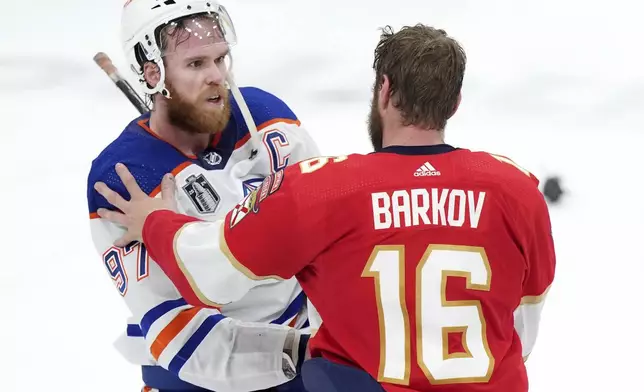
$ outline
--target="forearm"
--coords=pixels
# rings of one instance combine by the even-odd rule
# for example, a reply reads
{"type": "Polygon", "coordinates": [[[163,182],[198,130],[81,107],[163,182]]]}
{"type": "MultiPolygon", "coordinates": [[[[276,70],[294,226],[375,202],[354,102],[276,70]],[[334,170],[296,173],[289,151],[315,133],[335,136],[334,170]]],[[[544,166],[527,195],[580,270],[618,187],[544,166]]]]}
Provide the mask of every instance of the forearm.
{"type": "Polygon", "coordinates": [[[188,303],[200,306],[220,306],[240,299],[251,289],[259,285],[275,283],[276,279],[256,279],[251,276],[235,260],[220,239],[223,234],[222,221],[207,222],[168,211],[156,211],[148,216],[143,229],[143,240],[151,256],[175,285],[188,303]]]}

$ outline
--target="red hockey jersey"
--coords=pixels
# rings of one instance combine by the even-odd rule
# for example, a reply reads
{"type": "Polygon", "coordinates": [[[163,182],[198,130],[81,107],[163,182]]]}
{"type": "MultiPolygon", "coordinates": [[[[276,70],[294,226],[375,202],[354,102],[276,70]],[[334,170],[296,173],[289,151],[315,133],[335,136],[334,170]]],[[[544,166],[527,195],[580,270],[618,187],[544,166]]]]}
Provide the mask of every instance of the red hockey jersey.
{"type": "Polygon", "coordinates": [[[198,275],[225,273],[231,287],[249,287],[296,276],[323,321],[310,343],[312,355],[365,369],[389,391],[521,392],[529,389],[524,361],[534,345],[544,298],[554,277],[555,257],[548,210],[535,177],[505,157],[442,145],[418,147],[390,147],[374,154],[310,159],[269,177],[220,222],[201,222],[164,211],[154,212],[146,222],[143,235],[149,251],[180,290],[201,292],[198,275]]]}

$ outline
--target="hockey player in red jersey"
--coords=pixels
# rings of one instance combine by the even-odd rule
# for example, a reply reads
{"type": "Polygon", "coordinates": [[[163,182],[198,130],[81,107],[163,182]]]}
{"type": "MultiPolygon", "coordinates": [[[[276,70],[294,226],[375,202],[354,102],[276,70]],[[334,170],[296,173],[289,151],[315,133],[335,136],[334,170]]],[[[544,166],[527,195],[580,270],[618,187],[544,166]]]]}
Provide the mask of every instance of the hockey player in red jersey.
{"type": "MultiPolygon", "coordinates": [[[[323,320],[316,334],[309,342],[311,361],[328,360],[329,369],[363,369],[387,391],[494,392],[525,392],[529,388],[524,362],[534,346],[544,299],[554,277],[555,257],[548,210],[535,177],[506,157],[449,146],[444,141],[445,125],[459,106],[466,59],[463,48],[443,31],[418,24],[395,33],[386,28],[375,51],[374,67],[376,74],[369,129],[376,152],[370,154],[312,158],[272,175],[221,220],[211,223],[173,212],[171,192],[164,199],[152,199],[137,189],[136,181],[123,166],[117,171],[131,194],[128,202],[99,182],[96,189],[124,213],[99,210],[99,215],[129,227],[123,241],[142,239],[157,262],[187,299],[197,291],[215,302],[224,300],[228,290],[296,277],[323,320]],[[224,273],[226,279],[218,288],[207,287],[205,277],[224,273]]],[[[305,362],[304,375],[308,390],[360,390],[333,370],[318,380],[308,381],[305,362]]]]}

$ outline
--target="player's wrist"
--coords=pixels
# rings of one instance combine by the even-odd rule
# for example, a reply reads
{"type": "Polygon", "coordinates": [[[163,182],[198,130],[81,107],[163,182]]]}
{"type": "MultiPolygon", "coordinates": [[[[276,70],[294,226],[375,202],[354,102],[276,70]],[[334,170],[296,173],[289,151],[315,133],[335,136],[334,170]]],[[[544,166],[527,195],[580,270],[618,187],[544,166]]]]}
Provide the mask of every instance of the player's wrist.
{"type": "Polygon", "coordinates": [[[149,231],[151,229],[156,226],[156,222],[161,221],[164,217],[167,219],[172,215],[172,211],[168,209],[158,209],[152,211],[148,213],[144,220],[143,225],[143,232],[149,231]]]}
{"type": "Polygon", "coordinates": [[[148,214],[144,220],[141,232],[141,236],[144,243],[162,233],[170,233],[173,237],[185,224],[200,220],[197,218],[179,214],[169,209],[157,209],[148,214]]]}
{"type": "Polygon", "coordinates": [[[144,239],[149,232],[156,226],[155,221],[157,221],[159,217],[158,216],[162,210],[157,210],[149,213],[145,218],[143,222],[142,230],[142,238],[144,239]]]}

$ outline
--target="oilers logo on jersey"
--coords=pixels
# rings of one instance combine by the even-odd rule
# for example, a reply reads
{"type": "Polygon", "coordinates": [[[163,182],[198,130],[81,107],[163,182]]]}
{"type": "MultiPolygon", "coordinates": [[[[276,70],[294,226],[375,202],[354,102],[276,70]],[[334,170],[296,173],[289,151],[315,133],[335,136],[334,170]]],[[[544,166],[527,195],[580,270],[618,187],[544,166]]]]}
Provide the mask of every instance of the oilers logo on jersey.
{"type": "Polygon", "coordinates": [[[203,159],[207,164],[211,166],[215,166],[219,165],[222,161],[223,160],[222,156],[213,151],[211,151],[204,155],[203,159]]]}
{"type": "Polygon", "coordinates": [[[215,212],[220,201],[220,197],[218,194],[207,180],[203,174],[197,175],[199,176],[193,175],[189,176],[186,181],[186,185],[183,186],[183,189],[186,193],[199,213],[204,214],[211,214],[215,212]]]}

